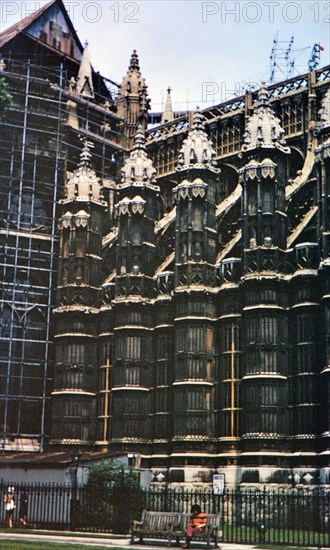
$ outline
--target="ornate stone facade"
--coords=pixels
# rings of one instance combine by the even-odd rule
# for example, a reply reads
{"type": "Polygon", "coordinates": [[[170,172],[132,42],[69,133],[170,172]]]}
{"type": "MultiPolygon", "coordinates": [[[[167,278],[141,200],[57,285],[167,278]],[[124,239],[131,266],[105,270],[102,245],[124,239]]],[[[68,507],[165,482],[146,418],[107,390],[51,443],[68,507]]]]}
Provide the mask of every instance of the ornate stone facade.
{"type": "MultiPolygon", "coordinates": [[[[48,335],[46,359],[52,386],[41,398],[51,401],[51,412],[43,410],[48,422],[42,437],[50,436],[50,448],[108,449],[138,456],[142,467],[151,469],[157,482],[211,481],[213,472],[224,472],[232,483],[247,479],[251,470],[266,482],[279,471],[308,473],[312,483],[329,478],[330,390],[330,267],[329,220],[330,172],[330,67],[268,87],[262,85],[259,91],[186,116],[170,115],[169,101],[165,123],[147,131],[149,102],[136,51],[131,58],[129,69],[115,95],[103,94],[106,83],[88,67],[88,52],[81,47],[79,63],[66,62],[67,76],[51,86],[44,75],[26,77],[26,85],[39,87],[40,104],[52,101],[61,110],[51,129],[57,149],[49,134],[48,154],[53,193],[51,219],[55,229],[46,234],[58,261],[47,265],[51,290],[56,287],[56,303],[44,293],[53,332],[48,335]]],[[[2,148],[4,175],[3,197],[8,198],[7,230],[3,223],[0,236],[14,249],[13,233],[25,240],[28,226],[10,227],[25,189],[35,189],[23,178],[14,198],[11,186],[16,135],[4,122],[7,146],[2,148]]],[[[35,163],[29,177],[37,190],[28,205],[35,205],[44,177],[39,167],[37,132],[51,124],[46,117],[34,127],[19,116],[22,99],[17,92],[18,75],[10,65],[2,72],[12,87],[15,102],[12,110],[28,140],[20,150],[35,163]]],[[[8,380],[15,379],[9,358],[9,344],[15,340],[3,326],[2,366],[7,363],[8,380]]],[[[37,276],[38,264],[32,254],[26,268],[37,276]]],[[[20,398],[9,388],[5,398],[9,403],[20,398]]],[[[27,89],[27,101],[33,103],[35,96],[27,89]]],[[[4,260],[2,267],[6,274],[10,266],[4,260]]],[[[58,0],[52,4],[63,10],[58,0]]],[[[11,303],[15,308],[15,291],[11,303]]]]}

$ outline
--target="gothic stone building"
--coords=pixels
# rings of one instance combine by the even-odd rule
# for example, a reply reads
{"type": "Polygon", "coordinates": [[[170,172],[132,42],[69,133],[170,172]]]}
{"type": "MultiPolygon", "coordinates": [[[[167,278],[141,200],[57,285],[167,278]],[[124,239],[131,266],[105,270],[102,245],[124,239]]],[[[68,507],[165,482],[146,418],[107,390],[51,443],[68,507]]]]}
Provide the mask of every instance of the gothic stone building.
{"type": "Polygon", "coordinates": [[[250,471],[262,481],[275,481],[280,473],[310,483],[329,482],[330,419],[330,67],[325,67],[195,113],[173,113],[169,91],[164,113],[150,113],[147,89],[135,51],[120,87],[94,71],[61,1],[55,0],[1,34],[1,74],[13,99],[1,120],[1,314],[0,329],[1,425],[3,450],[32,451],[103,448],[136,456],[141,467],[151,469],[156,479],[171,482],[211,481],[213,472],[225,473],[229,482],[248,480],[250,471]]]}

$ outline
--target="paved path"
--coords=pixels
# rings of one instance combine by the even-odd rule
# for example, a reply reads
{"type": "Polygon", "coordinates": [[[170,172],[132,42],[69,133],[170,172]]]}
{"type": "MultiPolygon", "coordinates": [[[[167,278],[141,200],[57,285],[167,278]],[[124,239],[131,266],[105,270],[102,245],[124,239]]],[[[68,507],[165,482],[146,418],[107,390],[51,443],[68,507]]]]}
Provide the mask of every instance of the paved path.
{"type": "MultiPolygon", "coordinates": [[[[90,534],[82,536],[76,536],[74,534],[66,536],[54,534],[42,534],[16,533],[5,530],[7,531],[0,531],[0,540],[42,541],[45,541],[70,544],[77,543],[91,546],[118,547],[129,547],[133,550],[146,550],[146,548],[152,550],[164,548],[161,544],[156,545],[148,544],[140,545],[136,544],[131,546],[129,537],[121,538],[97,537],[93,537],[93,534],[90,534]]],[[[220,550],[253,550],[256,546],[238,544],[220,543],[220,550]]],[[[193,545],[191,550],[194,550],[193,545]]]]}

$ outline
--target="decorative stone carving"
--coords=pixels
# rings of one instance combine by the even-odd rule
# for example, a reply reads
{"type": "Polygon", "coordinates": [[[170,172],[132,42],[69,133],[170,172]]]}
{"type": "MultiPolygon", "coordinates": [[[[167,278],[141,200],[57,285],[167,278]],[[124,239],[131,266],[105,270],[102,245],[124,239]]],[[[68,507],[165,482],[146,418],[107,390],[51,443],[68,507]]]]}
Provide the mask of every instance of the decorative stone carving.
{"type": "Polygon", "coordinates": [[[126,160],[121,172],[121,182],[118,186],[119,190],[128,186],[149,187],[156,191],[159,191],[159,186],[157,186],[155,177],[156,171],[153,165],[152,160],[148,158],[145,145],[145,136],[141,124],[135,136],[134,145],[133,149],[128,159],[126,160]]]}
{"type": "Polygon", "coordinates": [[[207,168],[215,172],[219,172],[215,158],[216,154],[211,142],[208,138],[204,128],[204,118],[200,111],[196,111],[193,117],[192,128],[184,142],[179,154],[178,165],[178,170],[184,170],[191,167],[202,168],[207,168]]]}
{"type": "Polygon", "coordinates": [[[119,216],[129,214],[143,214],[146,201],[137,195],[132,199],[127,198],[129,197],[124,197],[115,207],[117,211],[119,216]]]}
{"type": "Polygon", "coordinates": [[[253,113],[249,118],[244,136],[243,151],[249,151],[258,148],[276,148],[285,153],[289,153],[290,149],[283,138],[284,131],[281,126],[280,121],[275,115],[274,111],[268,104],[269,98],[269,94],[264,84],[259,91],[257,99],[255,103],[255,108],[253,113]]]}
{"type": "Polygon", "coordinates": [[[267,158],[259,163],[253,159],[245,166],[240,170],[240,174],[244,174],[247,180],[252,180],[260,176],[265,179],[268,177],[274,179],[276,174],[276,169],[277,165],[271,159],[267,158]]]}
{"type": "Polygon", "coordinates": [[[131,200],[131,203],[132,213],[135,214],[137,213],[142,214],[144,210],[144,205],[145,207],[146,202],[141,196],[137,195],[131,200]]]}
{"type": "Polygon", "coordinates": [[[72,216],[71,212],[67,211],[61,218],[58,225],[59,229],[66,229],[70,227],[72,227],[72,220],[73,214],[72,216]]]}
{"type": "Polygon", "coordinates": [[[86,227],[90,218],[90,216],[85,210],[81,210],[73,217],[75,218],[76,226],[77,227],[86,227]]]}
{"type": "Polygon", "coordinates": [[[195,198],[199,197],[202,198],[205,196],[207,189],[207,184],[202,181],[201,178],[197,178],[192,182],[187,181],[189,180],[185,180],[173,189],[173,192],[175,200],[178,201],[182,199],[191,198],[195,198]]]}
{"type": "Polygon", "coordinates": [[[315,156],[316,162],[321,162],[322,159],[326,159],[330,157],[330,86],[322,100],[322,105],[320,111],[319,110],[320,119],[317,125],[317,135],[319,144],[315,151],[315,156]]]}
{"type": "Polygon", "coordinates": [[[329,87],[326,92],[323,98],[321,108],[319,112],[320,118],[318,125],[318,128],[321,129],[329,128],[330,130],[330,87],[329,87]]]}
{"type": "Polygon", "coordinates": [[[78,167],[70,177],[66,185],[66,196],[63,202],[70,200],[78,199],[81,200],[98,202],[103,205],[106,204],[102,195],[102,186],[100,180],[91,166],[92,155],[90,150],[93,144],[87,141],[85,141],[83,149],[80,155],[80,161],[78,167]]]}

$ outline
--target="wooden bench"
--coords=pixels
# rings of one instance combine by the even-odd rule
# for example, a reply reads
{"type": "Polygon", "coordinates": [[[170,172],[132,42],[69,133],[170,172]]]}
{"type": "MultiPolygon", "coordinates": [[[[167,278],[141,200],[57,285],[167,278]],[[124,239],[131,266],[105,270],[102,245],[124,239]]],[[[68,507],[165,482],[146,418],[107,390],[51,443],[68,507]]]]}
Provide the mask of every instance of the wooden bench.
{"type": "MultiPolygon", "coordinates": [[[[132,526],[130,544],[134,544],[135,537],[139,537],[139,542],[142,544],[145,538],[152,539],[157,538],[166,539],[166,543],[169,548],[174,540],[177,546],[180,546],[180,540],[185,541],[188,522],[191,515],[190,513],[156,512],[143,510],[141,521],[134,520],[132,526]]],[[[207,523],[204,529],[199,533],[194,534],[193,540],[206,542],[207,548],[211,548],[211,543],[214,543],[214,548],[218,548],[219,536],[220,513],[215,514],[206,514],[207,519],[207,523]]]]}
{"type": "MultiPolygon", "coordinates": [[[[212,542],[214,544],[214,548],[219,548],[219,538],[220,534],[219,530],[220,520],[220,512],[215,514],[206,514],[207,522],[205,526],[202,531],[194,534],[192,540],[206,542],[207,548],[210,548],[212,542]]],[[[176,543],[178,546],[180,543],[180,538],[185,540],[188,523],[192,513],[181,513],[180,516],[180,522],[173,534],[175,535],[176,543]]]]}
{"type": "Polygon", "coordinates": [[[158,512],[143,510],[141,521],[134,520],[132,525],[130,543],[134,544],[135,537],[139,537],[139,542],[142,543],[144,538],[165,538],[167,542],[167,546],[171,546],[171,541],[173,537],[173,531],[176,526],[180,524],[180,514],[172,512],[158,512]]]}

